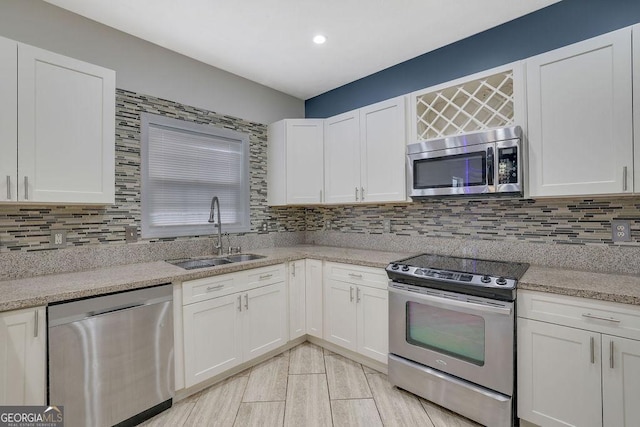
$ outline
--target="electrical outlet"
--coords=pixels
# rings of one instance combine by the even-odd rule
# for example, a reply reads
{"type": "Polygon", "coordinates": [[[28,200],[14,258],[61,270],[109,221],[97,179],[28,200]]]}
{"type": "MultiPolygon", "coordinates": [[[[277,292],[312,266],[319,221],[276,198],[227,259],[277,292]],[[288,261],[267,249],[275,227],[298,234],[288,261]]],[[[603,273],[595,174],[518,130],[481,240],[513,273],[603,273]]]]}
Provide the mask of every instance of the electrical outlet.
{"type": "Polygon", "coordinates": [[[263,232],[267,232],[268,230],[268,224],[266,221],[262,223],[262,230],[263,232]]]}
{"type": "Polygon", "coordinates": [[[325,220],[325,230],[331,230],[331,221],[329,220],[325,220]]]}
{"type": "Polygon", "coordinates": [[[133,243],[137,241],[137,227],[133,226],[126,226],[124,227],[125,231],[125,238],[127,243],[133,243]]]}
{"type": "Polygon", "coordinates": [[[386,233],[391,233],[391,221],[390,219],[386,219],[384,220],[383,221],[383,232],[386,233]]]}
{"type": "Polygon", "coordinates": [[[615,242],[627,242],[631,241],[630,225],[629,221],[624,221],[616,220],[612,222],[612,240],[615,242]]]}
{"type": "Polygon", "coordinates": [[[51,230],[50,239],[50,247],[53,248],[62,248],[66,246],[66,230],[51,230]]]}

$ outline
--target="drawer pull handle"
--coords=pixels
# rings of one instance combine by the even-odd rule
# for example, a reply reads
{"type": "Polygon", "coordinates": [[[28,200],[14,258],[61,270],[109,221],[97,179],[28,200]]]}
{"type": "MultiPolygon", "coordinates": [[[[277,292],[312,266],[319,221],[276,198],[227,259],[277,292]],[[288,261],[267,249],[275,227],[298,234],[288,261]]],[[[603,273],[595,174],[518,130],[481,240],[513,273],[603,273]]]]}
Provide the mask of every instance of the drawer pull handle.
{"type": "Polygon", "coordinates": [[[224,284],[219,284],[221,285],[211,286],[207,287],[207,292],[210,292],[219,290],[224,288],[224,284]]]}
{"type": "Polygon", "coordinates": [[[612,339],[610,342],[610,355],[609,359],[610,363],[610,368],[613,369],[614,369],[614,342],[612,339]]]}
{"type": "Polygon", "coordinates": [[[590,313],[583,313],[582,315],[583,317],[593,319],[606,321],[615,323],[619,323],[622,321],[621,320],[613,318],[614,317],[605,317],[594,315],[590,313]]]}
{"type": "Polygon", "coordinates": [[[348,275],[353,278],[361,278],[363,277],[362,274],[349,273],[348,275]]]}
{"type": "Polygon", "coordinates": [[[259,280],[265,280],[270,278],[274,275],[272,274],[264,274],[266,275],[261,275],[259,276],[259,280]]]}
{"type": "Polygon", "coordinates": [[[590,360],[591,364],[594,364],[595,362],[595,356],[594,341],[595,341],[593,336],[591,336],[590,339],[590,360]]]}

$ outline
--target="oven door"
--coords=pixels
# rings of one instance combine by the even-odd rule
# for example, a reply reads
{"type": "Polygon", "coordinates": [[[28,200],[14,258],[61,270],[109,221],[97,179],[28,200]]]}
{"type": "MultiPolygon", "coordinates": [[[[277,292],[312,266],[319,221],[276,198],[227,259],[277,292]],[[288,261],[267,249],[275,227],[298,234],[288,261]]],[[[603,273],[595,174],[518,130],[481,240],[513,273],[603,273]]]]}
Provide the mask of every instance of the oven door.
{"type": "Polygon", "coordinates": [[[410,197],[419,197],[441,195],[457,195],[487,193],[495,193],[495,182],[496,172],[494,167],[495,143],[486,143],[471,146],[408,154],[408,176],[410,180],[410,197]]]}
{"type": "Polygon", "coordinates": [[[514,383],[514,317],[513,302],[506,302],[390,282],[389,289],[389,347],[390,353],[502,393],[512,397],[514,383]]]}

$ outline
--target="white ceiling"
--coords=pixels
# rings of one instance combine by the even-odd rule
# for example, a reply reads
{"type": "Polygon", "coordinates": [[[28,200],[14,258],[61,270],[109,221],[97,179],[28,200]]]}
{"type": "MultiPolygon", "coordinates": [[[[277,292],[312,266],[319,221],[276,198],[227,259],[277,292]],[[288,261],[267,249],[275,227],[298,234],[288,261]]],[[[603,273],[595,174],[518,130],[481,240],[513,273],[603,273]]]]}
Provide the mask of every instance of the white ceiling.
{"type": "Polygon", "coordinates": [[[304,100],[412,58],[552,4],[560,0],[236,0],[44,0],[50,3],[166,48],[304,100]],[[323,45],[315,45],[311,38],[318,33],[326,34],[327,42],[323,45]]]}

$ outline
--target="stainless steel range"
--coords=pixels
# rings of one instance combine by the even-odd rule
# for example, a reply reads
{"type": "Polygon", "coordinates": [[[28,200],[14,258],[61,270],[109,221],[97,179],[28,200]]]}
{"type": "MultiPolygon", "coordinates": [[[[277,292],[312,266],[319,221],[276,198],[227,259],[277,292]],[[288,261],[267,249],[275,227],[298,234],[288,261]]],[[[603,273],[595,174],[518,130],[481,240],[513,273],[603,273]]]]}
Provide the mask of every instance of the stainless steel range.
{"type": "Polygon", "coordinates": [[[512,426],[515,420],[515,302],[517,282],[528,268],[528,264],[502,262],[424,254],[391,263],[386,269],[389,279],[389,379],[391,383],[488,426],[512,426]]]}

